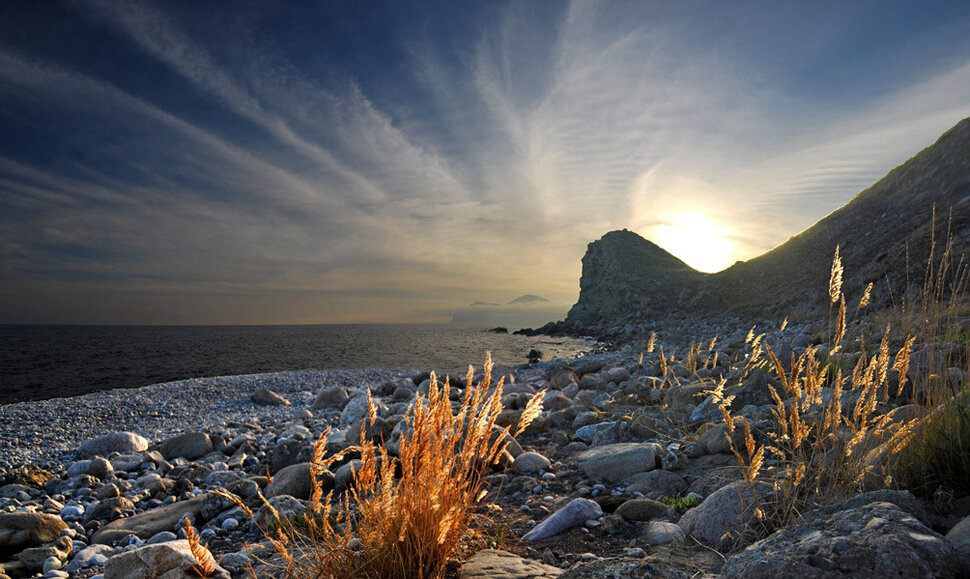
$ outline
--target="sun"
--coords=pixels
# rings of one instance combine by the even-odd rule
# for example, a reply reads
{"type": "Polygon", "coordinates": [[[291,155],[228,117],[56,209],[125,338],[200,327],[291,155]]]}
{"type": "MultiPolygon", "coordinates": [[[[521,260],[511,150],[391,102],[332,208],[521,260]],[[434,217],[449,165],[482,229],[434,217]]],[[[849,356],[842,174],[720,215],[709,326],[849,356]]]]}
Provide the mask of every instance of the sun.
{"type": "Polygon", "coordinates": [[[672,216],[666,224],[655,226],[653,235],[657,244],[695,269],[705,272],[714,273],[722,270],[733,264],[735,252],[733,246],[727,235],[727,230],[722,226],[700,214],[691,213],[672,216]]]}

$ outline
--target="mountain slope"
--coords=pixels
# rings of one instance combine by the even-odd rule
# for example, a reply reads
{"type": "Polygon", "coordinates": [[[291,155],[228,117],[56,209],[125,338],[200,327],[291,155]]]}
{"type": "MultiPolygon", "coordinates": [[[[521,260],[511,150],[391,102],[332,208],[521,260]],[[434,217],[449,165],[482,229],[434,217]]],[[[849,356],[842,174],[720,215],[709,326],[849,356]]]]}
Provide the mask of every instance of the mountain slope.
{"type": "Polygon", "coordinates": [[[713,275],[697,272],[659,247],[629,231],[615,231],[590,244],[583,261],[580,295],[561,328],[572,331],[602,328],[668,314],[753,312],[777,316],[793,309],[818,310],[826,308],[829,270],[835,248],[838,244],[846,273],[843,288],[850,301],[858,298],[867,283],[874,282],[876,305],[884,305],[911,285],[921,285],[931,245],[934,203],[936,207],[937,257],[952,213],[951,231],[957,256],[970,250],[970,119],[964,119],[931,145],[816,224],[767,253],[713,275]]]}

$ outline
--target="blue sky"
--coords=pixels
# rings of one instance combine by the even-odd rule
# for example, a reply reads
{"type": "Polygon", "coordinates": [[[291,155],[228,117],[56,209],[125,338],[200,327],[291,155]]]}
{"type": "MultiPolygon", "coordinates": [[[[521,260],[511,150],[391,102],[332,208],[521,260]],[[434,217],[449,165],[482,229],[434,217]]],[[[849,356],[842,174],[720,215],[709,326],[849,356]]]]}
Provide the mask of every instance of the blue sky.
{"type": "Polygon", "coordinates": [[[8,2],[0,3],[0,322],[109,323],[293,323],[447,321],[453,311],[476,301],[503,303],[523,293],[543,295],[563,311],[575,301],[585,245],[611,229],[630,228],[708,271],[757,255],[816,222],[970,114],[970,7],[964,2],[373,2],[8,2]]]}

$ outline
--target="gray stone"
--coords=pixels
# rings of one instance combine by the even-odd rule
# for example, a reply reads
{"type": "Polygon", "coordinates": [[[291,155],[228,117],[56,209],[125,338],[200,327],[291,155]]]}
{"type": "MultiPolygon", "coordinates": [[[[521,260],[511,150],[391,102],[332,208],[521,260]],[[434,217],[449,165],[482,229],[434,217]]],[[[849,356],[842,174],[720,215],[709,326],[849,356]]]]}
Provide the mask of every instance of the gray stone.
{"type": "Polygon", "coordinates": [[[84,475],[89,475],[99,479],[103,479],[114,470],[110,462],[100,456],[93,459],[76,461],[69,467],[66,474],[67,478],[72,478],[84,475]]]}
{"type": "Polygon", "coordinates": [[[84,519],[87,522],[95,520],[106,521],[112,521],[120,517],[126,511],[135,511],[135,504],[130,500],[124,497],[115,497],[97,502],[91,503],[85,512],[84,519]]]}
{"type": "Polygon", "coordinates": [[[476,553],[463,564],[461,572],[461,579],[550,579],[558,577],[562,574],[562,570],[552,566],[532,560],[526,559],[505,551],[492,549],[486,549],[476,553]]]}
{"type": "Polygon", "coordinates": [[[81,444],[77,452],[78,456],[101,456],[106,457],[115,452],[122,454],[143,452],[148,449],[149,441],[140,435],[130,432],[116,432],[88,440],[81,444]]]}
{"type": "Polygon", "coordinates": [[[578,498],[571,501],[566,505],[554,513],[524,536],[521,540],[528,541],[545,539],[561,533],[575,526],[582,525],[585,521],[602,516],[603,512],[599,504],[591,500],[578,498]]]}
{"type": "Polygon", "coordinates": [[[829,517],[809,523],[791,525],[751,545],[742,552],[729,558],[722,570],[722,577],[752,579],[782,577],[806,579],[821,579],[831,577],[875,577],[880,576],[934,578],[957,577],[960,568],[956,551],[944,538],[892,503],[876,502],[856,508],[839,511],[829,517]]]}
{"type": "Polygon", "coordinates": [[[965,576],[970,577],[970,516],[967,516],[957,523],[945,536],[957,553],[961,566],[961,573],[965,576]]]}
{"type": "Polygon", "coordinates": [[[512,463],[512,467],[515,472],[524,473],[538,472],[540,470],[548,470],[551,464],[548,458],[537,452],[524,452],[516,457],[512,463]]]}
{"type": "Polygon", "coordinates": [[[594,448],[581,453],[576,457],[588,477],[595,480],[600,479],[612,482],[620,482],[637,473],[648,472],[656,468],[656,445],[652,443],[618,443],[594,448]]]}
{"type": "Polygon", "coordinates": [[[73,573],[81,569],[92,566],[100,566],[104,565],[108,558],[116,552],[116,548],[105,545],[91,545],[76,553],[69,563],[64,569],[69,573],[73,573]]]}
{"type": "Polygon", "coordinates": [[[685,542],[686,538],[685,534],[681,527],[674,523],[663,521],[650,521],[643,526],[640,536],[640,540],[645,543],[652,546],[679,545],[685,542]]]}
{"type": "Polygon", "coordinates": [[[748,483],[744,481],[738,481],[727,485],[717,490],[704,500],[700,505],[689,510],[683,515],[678,523],[685,533],[720,550],[729,550],[750,543],[753,538],[748,527],[755,517],[756,507],[772,495],[773,491],[772,487],[766,483],[748,483]]]}
{"type": "Polygon", "coordinates": [[[626,490],[630,493],[640,492],[644,494],[655,492],[659,493],[663,496],[674,496],[680,494],[688,488],[688,483],[683,477],[673,472],[666,470],[654,470],[646,473],[640,473],[632,475],[627,479],[627,485],[626,490]]]}
{"type": "Polygon", "coordinates": [[[213,450],[213,444],[209,435],[203,432],[189,432],[170,438],[161,444],[159,449],[165,459],[170,460],[180,457],[189,460],[194,460],[207,454],[213,450]]]}
{"type": "Polygon", "coordinates": [[[289,406],[291,405],[290,401],[278,393],[268,389],[269,388],[259,388],[251,395],[251,399],[255,404],[277,406],[289,406]]]}
{"type": "MultiPolygon", "coordinates": [[[[194,569],[198,563],[192,554],[187,540],[179,540],[170,542],[144,546],[114,556],[107,560],[104,570],[104,579],[198,579],[199,575],[194,569]]],[[[229,572],[217,565],[215,571],[207,577],[222,579],[231,579],[229,572]]]]}
{"type": "Polygon", "coordinates": [[[346,389],[338,386],[331,386],[320,391],[310,406],[314,408],[334,407],[341,409],[346,405],[350,398],[346,389]]]}
{"type": "MultiPolygon", "coordinates": [[[[307,511],[308,506],[307,502],[287,495],[279,495],[268,499],[268,502],[276,511],[281,518],[289,518],[301,516],[307,511]]],[[[277,520],[267,505],[263,505],[256,513],[254,517],[254,521],[259,528],[266,529],[277,520]]]]}

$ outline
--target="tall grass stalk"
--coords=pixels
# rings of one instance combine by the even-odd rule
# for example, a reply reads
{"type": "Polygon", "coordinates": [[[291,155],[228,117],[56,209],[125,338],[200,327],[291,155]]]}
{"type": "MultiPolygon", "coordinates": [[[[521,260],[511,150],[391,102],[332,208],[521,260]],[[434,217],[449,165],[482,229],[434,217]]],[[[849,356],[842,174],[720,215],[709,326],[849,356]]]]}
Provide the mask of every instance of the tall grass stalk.
{"type": "MultiPolygon", "coordinates": [[[[457,410],[452,408],[450,383],[439,384],[433,374],[427,396],[419,395],[405,416],[410,431],[401,437],[399,456],[392,456],[384,445],[360,436],[365,442],[349,451],[360,451],[361,463],[348,490],[337,499],[332,492],[324,495],[317,475],[341,456],[323,457],[329,429],[317,440],[311,464],[314,477],[309,512],[295,521],[278,515],[267,536],[281,559],[286,578],[377,578],[419,579],[444,577],[447,561],[459,552],[464,540],[474,539],[477,509],[487,494],[487,475],[491,466],[503,458],[512,435],[519,435],[541,412],[542,391],[529,401],[514,432],[496,427],[496,420],[503,407],[501,401],[504,378],[491,388],[491,356],[486,357],[483,381],[473,386],[474,370],[469,366],[466,389],[457,410]]],[[[376,408],[369,400],[369,424],[376,420],[376,408]]]]}

